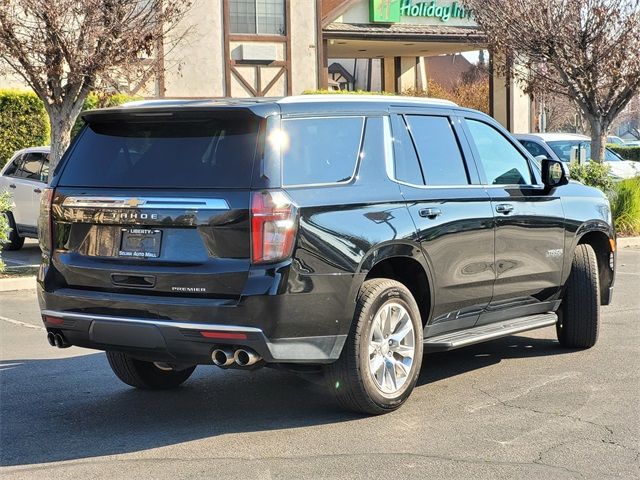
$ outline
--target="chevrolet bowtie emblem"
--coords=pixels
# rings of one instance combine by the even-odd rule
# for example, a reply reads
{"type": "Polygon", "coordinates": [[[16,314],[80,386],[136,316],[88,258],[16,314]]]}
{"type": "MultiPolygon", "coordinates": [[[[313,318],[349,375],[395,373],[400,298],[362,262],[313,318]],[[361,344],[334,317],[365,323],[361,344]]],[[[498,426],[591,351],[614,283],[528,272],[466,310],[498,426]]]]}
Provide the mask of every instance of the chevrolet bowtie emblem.
{"type": "Polygon", "coordinates": [[[137,198],[133,198],[129,199],[124,202],[126,206],[133,208],[139,207],[140,205],[144,204],[144,201],[137,198]]]}

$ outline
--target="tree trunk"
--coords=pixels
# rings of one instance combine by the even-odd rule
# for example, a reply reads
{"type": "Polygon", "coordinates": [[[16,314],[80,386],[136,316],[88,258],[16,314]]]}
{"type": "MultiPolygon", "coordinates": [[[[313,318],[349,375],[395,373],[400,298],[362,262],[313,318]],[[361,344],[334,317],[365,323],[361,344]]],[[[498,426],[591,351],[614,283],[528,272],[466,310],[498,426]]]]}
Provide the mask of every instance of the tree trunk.
{"type": "Polygon", "coordinates": [[[71,131],[75,120],[72,122],[69,116],[58,112],[51,112],[49,115],[51,127],[51,143],[50,166],[50,171],[54,171],[53,170],[69,145],[71,137],[71,131]]]}
{"type": "Polygon", "coordinates": [[[596,161],[601,163],[604,162],[605,154],[607,131],[607,125],[604,123],[602,118],[594,117],[588,118],[591,128],[591,160],[596,161]]]}
{"type": "Polygon", "coordinates": [[[86,98],[86,93],[72,102],[65,102],[61,105],[49,105],[47,109],[51,127],[51,142],[50,165],[50,171],[52,172],[71,142],[71,132],[80,112],[86,98]]]}

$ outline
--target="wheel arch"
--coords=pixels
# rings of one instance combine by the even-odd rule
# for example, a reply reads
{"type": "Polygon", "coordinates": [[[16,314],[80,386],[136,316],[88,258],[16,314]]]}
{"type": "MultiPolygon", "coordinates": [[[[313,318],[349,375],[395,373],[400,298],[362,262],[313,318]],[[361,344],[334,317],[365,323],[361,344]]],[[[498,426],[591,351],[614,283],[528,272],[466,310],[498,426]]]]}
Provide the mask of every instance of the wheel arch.
{"type": "Polygon", "coordinates": [[[380,245],[370,251],[364,258],[359,270],[361,282],[356,290],[356,294],[363,282],[373,278],[387,278],[395,280],[406,286],[414,297],[419,308],[423,327],[427,324],[432,312],[434,295],[434,283],[432,274],[421,251],[420,247],[408,242],[398,243],[394,242],[380,245]]]}
{"type": "MultiPolygon", "coordinates": [[[[598,266],[600,294],[601,303],[605,305],[609,303],[609,290],[614,281],[615,255],[616,250],[615,245],[615,236],[610,226],[605,224],[596,224],[588,228],[584,228],[578,231],[575,242],[571,251],[572,257],[578,245],[585,244],[591,246],[596,255],[598,266]]],[[[571,265],[570,259],[567,259],[568,268],[565,274],[565,283],[570,273],[571,265]]]]}

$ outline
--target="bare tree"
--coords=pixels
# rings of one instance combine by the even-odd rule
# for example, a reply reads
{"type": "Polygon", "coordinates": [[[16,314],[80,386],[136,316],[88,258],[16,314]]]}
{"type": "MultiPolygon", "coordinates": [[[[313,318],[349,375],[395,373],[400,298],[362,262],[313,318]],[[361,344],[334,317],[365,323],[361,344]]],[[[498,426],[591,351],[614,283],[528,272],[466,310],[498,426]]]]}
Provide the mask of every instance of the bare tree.
{"type": "Polygon", "coordinates": [[[595,160],[603,161],[607,133],[616,117],[640,89],[640,0],[540,0],[533,2],[529,0],[462,0],[470,7],[477,22],[486,32],[490,49],[497,57],[506,60],[497,64],[498,72],[507,75],[511,74],[524,83],[530,93],[543,92],[563,95],[574,99],[590,125],[592,140],[591,151],[595,160]],[[515,65],[529,68],[511,68],[515,65]]]}
{"type": "Polygon", "coordinates": [[[171,37],[173,31],[190,6],[190,0],[0,0],[0,59],[15,73],[22,77],[43,101],[51,123],[51,161],[55,165],[68,145],[72,127],[89,92],[103,84],[112,83],[119,72],[126,72],[129,77],[138,75],[143,81],[158,58],[155,54],[157,47],[171,37]]]}

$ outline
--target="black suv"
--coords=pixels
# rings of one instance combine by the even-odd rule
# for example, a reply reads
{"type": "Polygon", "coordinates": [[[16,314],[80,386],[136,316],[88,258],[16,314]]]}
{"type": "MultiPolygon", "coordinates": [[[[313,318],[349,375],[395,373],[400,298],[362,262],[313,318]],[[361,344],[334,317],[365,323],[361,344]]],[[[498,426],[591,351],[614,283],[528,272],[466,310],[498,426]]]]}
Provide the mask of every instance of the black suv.
{"type": "Polygon", "coordinates": [[[298,372],[322,372],[342,406],[372,415],[390,411],[402,405],[415,385],[424,352],[447,350],[555,324],[561,346],[575,348],[593,347],[598,336],[599,306],[610,302],[615,268],[615,238],[608,201],[599,191],[568,180],[562,163],[544,159],[541,169],[523,147],[492,118],[445,101],[393,97],[305,96],[277,99],[146,102],[83,113],[86,124],[61,161],[43,198],[40,225],[43,259],[39,274],[39,300],[49,342],[59,347],[74,345],[106,351],[112,369],[123,382],[139,388],[171,388],[183,383],[200,363],[227,368],[281,367],[298,372]]]}

